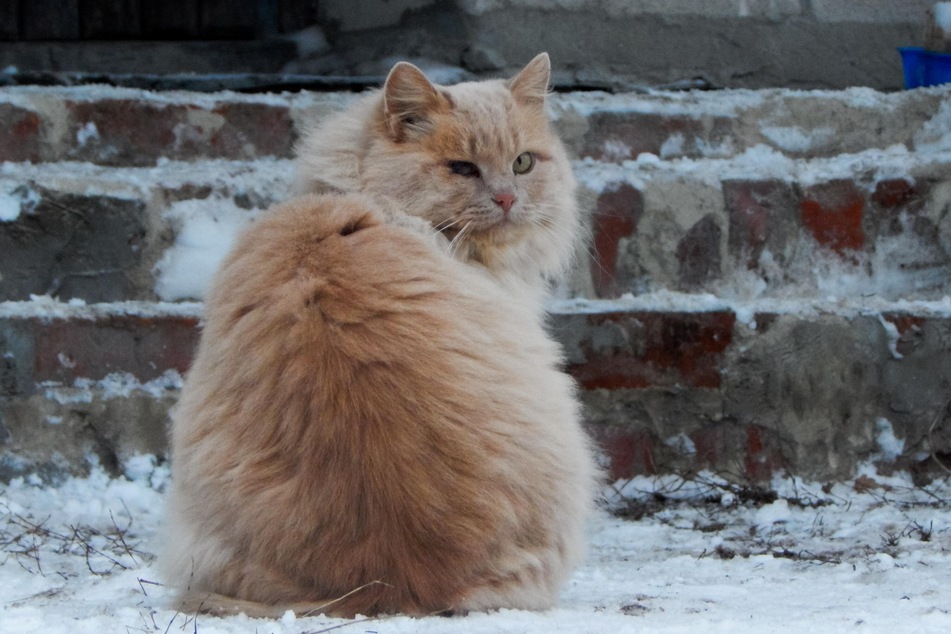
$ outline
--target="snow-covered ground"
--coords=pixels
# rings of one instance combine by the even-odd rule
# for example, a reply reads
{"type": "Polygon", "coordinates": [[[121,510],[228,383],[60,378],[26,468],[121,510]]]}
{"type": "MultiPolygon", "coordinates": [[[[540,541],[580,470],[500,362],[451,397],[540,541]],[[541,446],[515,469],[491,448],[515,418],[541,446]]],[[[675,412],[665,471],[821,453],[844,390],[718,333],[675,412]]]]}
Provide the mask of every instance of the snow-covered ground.
{"type": "Polygon", "coordinates": [[[170,608],[168,592],[157,582],[153,553],[160,526],[167,470],[145,456],[128,463],[125,478],[111,479],[97,468],[89,478],[68,480],[53,487],[19,479],[0,487],[0,632],[86,633],[121,632],[278,633],[365,632],[776,632],[951,632],[951,483],[944,481],[921,488],[900,476],[884,477],[869,469],[853,482],[823,486],[782,478],[763,490],[732,487],[712,476],[700,475],[688,482],[678,478],[643,478],[614,486],[607,495],[616,514],[601,511],[591,527],[589,562],[572,577],[558,608],[542,613],[507,611],[461,617],[342,619],[285,617],[274,621],[187,615],[170,608]]]}

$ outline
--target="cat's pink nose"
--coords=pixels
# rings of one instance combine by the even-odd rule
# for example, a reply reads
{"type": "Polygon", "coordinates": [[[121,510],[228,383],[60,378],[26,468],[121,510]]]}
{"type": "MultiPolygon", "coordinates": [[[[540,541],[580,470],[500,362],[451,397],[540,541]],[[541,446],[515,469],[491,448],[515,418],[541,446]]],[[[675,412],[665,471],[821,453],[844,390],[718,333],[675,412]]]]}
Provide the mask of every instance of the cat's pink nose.
{"type": "Polygon", "coordinates": [[[515,193],[508,191],[493,194],[493,201],[502,208],[504,214],[508,214],[516,199],[515,193]]]}

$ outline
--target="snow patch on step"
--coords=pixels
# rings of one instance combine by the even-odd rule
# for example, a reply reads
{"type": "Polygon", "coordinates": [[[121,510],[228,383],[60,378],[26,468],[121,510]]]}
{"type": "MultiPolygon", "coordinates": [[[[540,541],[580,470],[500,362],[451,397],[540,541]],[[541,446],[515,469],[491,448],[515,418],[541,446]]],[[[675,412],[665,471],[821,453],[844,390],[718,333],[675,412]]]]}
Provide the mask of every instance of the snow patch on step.
{"type": "Polygon", "coordinates": [[[165,215],[177,228],[175,243],[165,251],[155,268],[156,278],[155,292],[163,301],[173,301],[204,298],[215,272],[228,253],[240,233],[253,222],[257,213],[237,207],[232,200],[217,198],[198,200],[185,200],[170,206],[165,215]]]}
{"type": "Polygon", "coordinates": [[[588,157],[574,162],[575,173],[580,183],[592,191],[601,192],[611,183],[624,182],[640,188],[651,182],[681,182],[687,179],[704,183],[712,187],[719,187],[723,181],[773,179],[806,187],[839,179],[853,179],[860,174],[869,174],[871,181],[906,178],[912,181],[911,170],[916,166],[951,162],[951,135],[947,147],[926,155],[912,153],[902,144],[883,149],[871,149],[857,153],[810,159],[792,158],[764,144],[756,145],[733,157],[696,159],[683,158],[666,161],[646,152],[635,159],[616,163],[604,163],[588,157]]]}
{"type": "Polygon", "coordinates": [[[676,313],[733,312],[740,322],[755,328],[755,314],[775,314],[808,317],[830,315],[848,318],[859,316],[878,316],[882,314],[899,313],[931,318],[951,318],[951,295],[937,300],[888,300],[876,297],[855,297],[730,299],[706,293],[683,293],[666,290],[661,290],[640,295],[626,294],[616,299],[588,299],[584,298],[558,299],[550,301],[547,307],[550,313],[566,315],[599,314],[617,312],[671,312],[676,313]]]}
{"type": "Polygon", "coordinates": [[[106,400],[127,398],[138,393],[156,399],[172,394],[176,396],[183,384],[183,379],[178,371],[171,369],[165,371],[161,376],[143,383],[130,373],[124,372],[112,373],[101,379],[77,378],[72,386],[67,386],[54,382],[47,382],[41,385],[44,389],[45,398],[63,405],[90,403],[95,399],[106,400]]]}
{"type": "Polygon", "coordinates": [[[44,322],[69,319],[96,320],[119,316],[132,316],[144,318],[160,318],[164,317],[185,318],[200,318],[202,311],[202,304],[195,302],[161,302],[131,301],[88,304],[80,299],[71,299],[65,302],[47,295],[40,296],[32,295],[29,301],[10,301],[0,302],[0,319],[38,319],[44,322]]]}

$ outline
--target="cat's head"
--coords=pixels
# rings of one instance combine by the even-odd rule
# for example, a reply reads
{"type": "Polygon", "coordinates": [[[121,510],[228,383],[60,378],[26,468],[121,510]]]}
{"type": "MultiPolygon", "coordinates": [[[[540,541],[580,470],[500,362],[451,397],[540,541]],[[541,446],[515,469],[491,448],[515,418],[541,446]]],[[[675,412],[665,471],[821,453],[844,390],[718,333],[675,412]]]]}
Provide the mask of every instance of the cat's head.
{"type": "Polygon", "coordinates": [[[545,102],[550,78],[550,63],[547,54],[540,54],[510,80],[492,80],[445,86],[433,85],[418,68],[403,61],[392,69],[374,107],[364,153],[360,158],[359,177],[361,190],[390,196],[409,214],[421,217],[452,242],[452,251],[462,259],[479,261],[498,273],[515,273],[526,278],[554,277],[566,270],[578,229],[574,179],[562,144],[550,128],[545,102]]]}

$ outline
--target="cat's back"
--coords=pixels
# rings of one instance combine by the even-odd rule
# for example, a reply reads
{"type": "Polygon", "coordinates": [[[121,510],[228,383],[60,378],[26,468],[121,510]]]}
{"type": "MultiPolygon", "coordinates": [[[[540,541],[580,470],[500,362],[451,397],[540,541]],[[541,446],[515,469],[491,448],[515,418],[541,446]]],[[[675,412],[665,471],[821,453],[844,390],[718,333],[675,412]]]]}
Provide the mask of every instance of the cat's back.
{"type": "Polygon", "coordinates": [[[570,379],[558,370],[560,353],[544,332],[535,306],[526,305],[473,267],[455,261],[418,233],[383,222],[372,200],[359,196],[310,196],[279,206],[242,237],[219,273],[208,301],[205,332],[173,421],[172,545],[165,566],[178,585],[268,603],[327,599],[380,580],[337,606],[345,612],[424,611],[454,607],[546,607],[580,554],[580,521],[589,502],[594,474],[570,379]]]}

